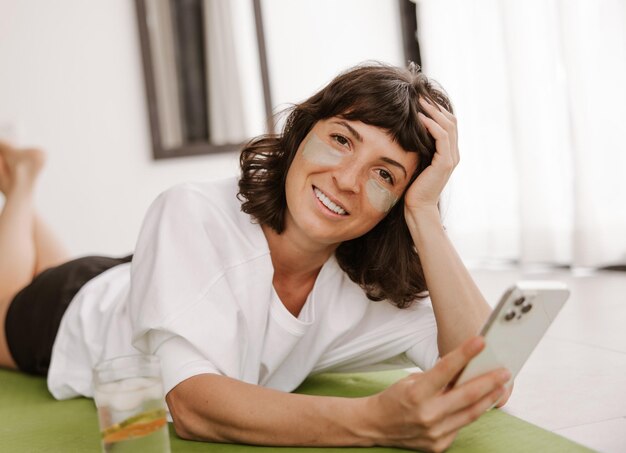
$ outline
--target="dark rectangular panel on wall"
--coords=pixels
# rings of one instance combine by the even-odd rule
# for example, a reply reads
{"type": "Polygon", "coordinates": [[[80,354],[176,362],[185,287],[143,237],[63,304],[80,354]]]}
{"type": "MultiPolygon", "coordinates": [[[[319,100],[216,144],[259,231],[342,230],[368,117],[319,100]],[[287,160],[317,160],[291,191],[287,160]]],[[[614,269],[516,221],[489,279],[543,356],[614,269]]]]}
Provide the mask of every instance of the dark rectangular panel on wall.
{"type": "Polygon", "coordinates": [[[417,6],[412,0],[399,0],[401,25],[402,29],[402,36],[405,59],[413,62],[417,64],[421,67],[421,58],[417,33],[417,6]]]}
{"type": "Polygon", "coordinates": [[[205,57],[205,37],[203,21],[203,11],[202,0],[171,0],[171,6],[174,21],[176,57],[179,70],[181,110],[183,116],[184,136],[186,142],[208,141],[209,137],[208,122],[208,106],[205,57]]]}

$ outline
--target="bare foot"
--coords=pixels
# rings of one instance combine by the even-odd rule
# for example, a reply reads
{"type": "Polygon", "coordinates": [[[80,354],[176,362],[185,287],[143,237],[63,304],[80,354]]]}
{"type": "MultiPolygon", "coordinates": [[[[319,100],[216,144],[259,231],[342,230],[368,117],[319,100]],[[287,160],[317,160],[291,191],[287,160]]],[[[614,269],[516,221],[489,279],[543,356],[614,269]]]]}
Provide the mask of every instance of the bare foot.
{"type": "Polygon", "coordinates": [[[45,162],[46,157],[43,151],[36,149],[30,149],[18,150],[3,142],[0,142],[0,191],[6,195],[13,190],[19,187],[32,187],[38,176],[45,162]]]}

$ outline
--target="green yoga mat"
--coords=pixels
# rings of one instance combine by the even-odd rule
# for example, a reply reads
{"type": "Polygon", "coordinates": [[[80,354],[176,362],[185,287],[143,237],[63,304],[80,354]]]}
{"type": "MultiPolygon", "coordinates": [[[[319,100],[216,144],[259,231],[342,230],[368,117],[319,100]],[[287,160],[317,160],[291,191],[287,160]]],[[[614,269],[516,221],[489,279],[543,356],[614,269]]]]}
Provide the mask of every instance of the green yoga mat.
{"type": "MultiPolygon", "coordinates": [[[[55,401],[48,392],[44,379],[6,370],[0,370],[0,452],[100,452],[99,433],[96,410],[92,400],[83,398],[64,401],[55,401]]],[[[520,452],[589,452],[590,450],[559,436],[497,410],[492,410],[460,432],[449,452],[511,453],[520,452]]],[[[309,378],[296,392],[302,393],[353,397],[369,395],[380,391],[407,374],[402,371],[353,374],[327,374],[309,378]]],[[[286,448],[217,444],[186,441],[178,438],[169,424],[172,452],[209,452],[250,453],[278,451],[301,451],[309,453],[354,452],[396,452],[405,450],[386,448],[286,448]]]]}

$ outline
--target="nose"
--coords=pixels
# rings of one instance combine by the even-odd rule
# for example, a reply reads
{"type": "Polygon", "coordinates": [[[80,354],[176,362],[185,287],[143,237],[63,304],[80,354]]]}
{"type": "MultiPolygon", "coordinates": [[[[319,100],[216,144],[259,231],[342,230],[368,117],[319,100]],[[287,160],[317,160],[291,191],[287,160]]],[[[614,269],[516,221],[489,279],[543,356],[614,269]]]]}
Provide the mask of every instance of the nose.
{"type": "Polygon", "coordinates": [[[360,193],[362,180],[361,182],[363,172],[360,165],[353,159],[345,159],[342,165],[338,165],[333,172],[333,179],[338,189],[345,192],[360,193]]]}

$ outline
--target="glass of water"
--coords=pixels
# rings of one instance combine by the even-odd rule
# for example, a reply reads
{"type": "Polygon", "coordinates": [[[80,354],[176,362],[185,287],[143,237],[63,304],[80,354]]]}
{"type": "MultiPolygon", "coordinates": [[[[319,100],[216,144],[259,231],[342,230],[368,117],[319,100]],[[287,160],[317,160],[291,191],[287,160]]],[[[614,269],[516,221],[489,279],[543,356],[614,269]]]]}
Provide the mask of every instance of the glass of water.
{"type": "Polygon", "coordinates": [[[102,451],[107,452],[170,452],[169,436],[159,359],[155,356],[147,355],[136,355],[116,358],[99,363],[94,370],[94,397],[97,408],[101,433],[102,451]]]}

